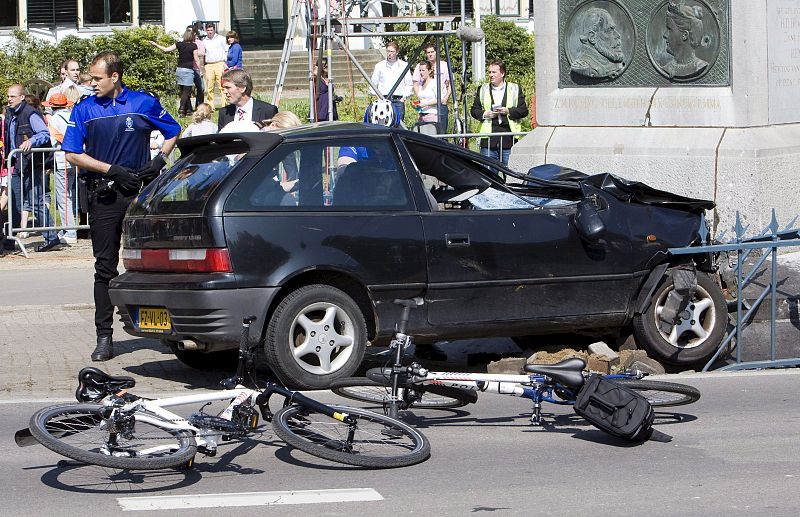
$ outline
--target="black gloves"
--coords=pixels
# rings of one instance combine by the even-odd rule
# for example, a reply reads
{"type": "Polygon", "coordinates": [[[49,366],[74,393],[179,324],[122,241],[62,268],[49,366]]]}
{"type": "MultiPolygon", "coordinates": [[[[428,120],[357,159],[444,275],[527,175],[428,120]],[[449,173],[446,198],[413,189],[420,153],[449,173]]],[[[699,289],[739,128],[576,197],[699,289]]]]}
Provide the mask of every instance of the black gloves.
{"type": "Polygon", "coordinates": [[[141,185],[141,180],[132,169],[113,164],[106,173],[107,178],[114,181],[117,186],[124,191],[138,191],[141,185]]]}
{"type": "Polygon", "coordinates": [[[146,163],[144,167],[138,170],[136,174],[140,180],[144,183],[145,186],[157,177],[166,164],[166,160],[163,154],[160,153],[150,161],[146,163]]]}

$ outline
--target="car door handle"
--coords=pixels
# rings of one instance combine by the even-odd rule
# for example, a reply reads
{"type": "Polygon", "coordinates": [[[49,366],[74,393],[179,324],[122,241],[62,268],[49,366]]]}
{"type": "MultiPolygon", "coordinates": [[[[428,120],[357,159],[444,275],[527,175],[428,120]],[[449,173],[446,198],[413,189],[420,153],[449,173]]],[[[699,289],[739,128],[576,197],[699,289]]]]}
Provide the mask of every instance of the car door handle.
{"type": "Polygon", "coordinates": [[[446,245],[449,247],[469,246],[470,244],[469,234],[465,234],[455,233],[451,234],[446,232],[445,237],[446,245]]]}

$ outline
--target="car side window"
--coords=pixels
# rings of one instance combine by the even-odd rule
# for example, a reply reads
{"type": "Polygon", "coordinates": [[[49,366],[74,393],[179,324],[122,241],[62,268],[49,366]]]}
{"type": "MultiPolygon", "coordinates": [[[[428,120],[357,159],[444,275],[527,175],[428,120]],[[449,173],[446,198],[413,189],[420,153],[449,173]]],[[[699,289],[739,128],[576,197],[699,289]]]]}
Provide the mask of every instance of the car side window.
{"type": "Polygon", "coordinates": [[[233,191],[226,204],[226,211],[310,211],[408,210],[412,208],[408,185],[393,145],[389,139],[370,139],[341,141],[331,140],[283,144],[264,157],[245,177],[233,191]]]}

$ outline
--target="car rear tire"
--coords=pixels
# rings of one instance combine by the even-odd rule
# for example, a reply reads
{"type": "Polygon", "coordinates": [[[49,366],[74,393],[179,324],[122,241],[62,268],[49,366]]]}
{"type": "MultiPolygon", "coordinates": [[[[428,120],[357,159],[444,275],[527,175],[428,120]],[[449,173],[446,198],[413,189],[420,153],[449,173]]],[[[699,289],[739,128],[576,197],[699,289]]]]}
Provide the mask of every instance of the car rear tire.
{"type": "Polygon", "coordinates": [[[173,353],[180,362],[191,368],[203,371],[235,371],[238,360],[238,350],[235,349],[204,353],[199,351],[180,350],[174,341],[162,340],[162,342],[168,345],[173,353]]]}
{"type": "Polygon", "coordinates": [[[326,389],[335,380],[353,375],[363,360],[367,341],[365,318],[357,304],[343,290],[327,285],[315,284],[302,287],[290,293],[279,303],[268,324],[265,348],[267,360],[281,382],[294,389],[326,389]]]}
{"type": "Polygon", "coordinates": [[[668,274],[652,295],[648,309],[634,318],[634,332],[637,342],[654,358],[662,362],[679,366],[690,366],[708,359],[716,350],[724,337],[727,326],[727,303],[720,288],[712,278],[705,273],[697,272],[697,287],[694,297],[686,309],[691,316],[675,326],[672,332],[666,333],[660,329],[658,316],[663,308],[669,294],[673,289],[673,279],[668,274]]]}

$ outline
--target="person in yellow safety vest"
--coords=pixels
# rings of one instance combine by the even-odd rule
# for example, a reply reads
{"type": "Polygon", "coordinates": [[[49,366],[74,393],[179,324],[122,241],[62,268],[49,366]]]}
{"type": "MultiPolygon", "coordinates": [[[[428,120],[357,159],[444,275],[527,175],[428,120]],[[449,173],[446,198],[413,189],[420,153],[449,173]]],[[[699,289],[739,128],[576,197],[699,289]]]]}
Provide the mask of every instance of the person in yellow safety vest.
{"type": "MultiPolygon", "coordinates": [[[[488,66],[489,82],[481,86],[476,95],[471,110],[471,116],[481,122],[479,133],[491,134],[513,132],[520,132],[522,128],[519,121],[528,115],[528,110],[522,89],[518,84],[505,81],[506,69],[505,64],[499,60],[492,60],[488,66]]],[[[508,165],[510,151],[516,140],[513,136],[482,138],[479,146],[481,154],[501,161],[504,165],[508,165]]]]}

